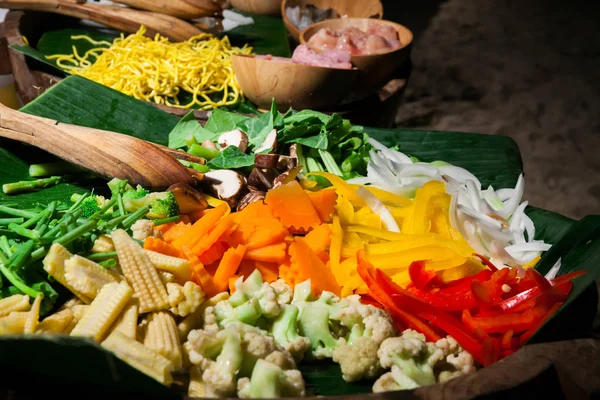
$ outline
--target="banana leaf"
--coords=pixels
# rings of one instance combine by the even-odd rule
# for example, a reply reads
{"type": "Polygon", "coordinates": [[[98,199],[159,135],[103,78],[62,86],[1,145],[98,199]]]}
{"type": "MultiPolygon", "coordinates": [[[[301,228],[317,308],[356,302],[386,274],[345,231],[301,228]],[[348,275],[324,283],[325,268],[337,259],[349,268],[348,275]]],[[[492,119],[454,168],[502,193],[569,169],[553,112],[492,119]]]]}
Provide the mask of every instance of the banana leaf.
{"type": "MultiPolygon", "coordinates": [[[[530,341],[546,341],[555,339],[554,333],[559,331],[562,339],[578,330],[583,331],[595,313],[597,296],[594,284],[600,274],[600,216],[592,216],[576,221],[548,211],[530,207],[526,210],[536,225],[536,238],[545,240],[555,245],[542,258],[536,268],[544,274],[561,258],[560,274],[582,269],[588,272],[573,281],[574,287],[569,299],[554,316],[530,341]],[[557,324],[563,330],[556,330],[557,324]]],[[[64,122],[116,131],[165,144],[168,134],[178,119],[139,101],[79,77],[69,77],[25,107],[22,111],[64,122]]],[[[42,337],[32,338],[0,337],[0,369],[19,369],[72,382],[73,376],[91,387],[110,387],[121,390],[140,390],[157,385],[149,378],[120,363],[97,346],[81,339],[74,338],[54,339],[42,337]],[[32,370],[30,363],[33,358],[39,364],[32,370]]],[[[443,160],[470,169],[486,185],[492,184],[495,188],[512,187],[522,170],[522,161],[516,144],[506,137],[460,133],[379,129],[365,128],[369,134],[387,145],[399,145],[402,150],[425,161],[443,160]]],[[[349,385],[343,382],[337,365],[326,363],[307,363],[301,367],[309,389],[318,395],[363,393],[371,390],[371,381],[349,385]]],[[[27,165],[5,147],[0,154],[0,169],[11,168],[11,176],[22,177],[27,165]]],[[[53,195],[49,189],[37,193],[50,201],[53,195]]],[[[14,196],[14,203],[20,197],[14,196]]]]}

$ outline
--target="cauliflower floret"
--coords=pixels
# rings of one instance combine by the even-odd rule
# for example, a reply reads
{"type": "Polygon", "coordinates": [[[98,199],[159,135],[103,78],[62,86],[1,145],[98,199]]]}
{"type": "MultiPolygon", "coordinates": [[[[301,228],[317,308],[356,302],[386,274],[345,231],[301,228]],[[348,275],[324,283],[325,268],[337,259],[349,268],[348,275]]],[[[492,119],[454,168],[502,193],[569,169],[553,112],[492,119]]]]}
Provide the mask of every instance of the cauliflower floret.
{"type": "Polygon", "coordinates": [[[172,273],[166,272],[168,271],[157,270],[159,277],[163,283],[164,284],[166,285],[175,281],[175,277],[172,273]]]}
{"type": "Polygon", "coordinates": [[[446,381],[460,375],[470,373],[476,370],[472,355],[463,349],[453,337],[448,336],[437,341],[435,344],[444,354],[442,361],[436,366],[441,371],[439,377],[439,381],[446,381]]]}
{"type": "Polygon", "coordinates": [[[254,293],[254,297],[258,300],[258,303],[263,315],[268,318],[273,318],[280,314],[281,308],[276,291],[271,285],[265,282],[261,286],[260,290],[254,293]]]}
{"type": "Polygon", "coordinates": [[[353,341],[352,346],[348,344],[345,339],[341,338],[337,347],[333,353],[333,361],[339,363],[341,368],[344,380],[348,382],[358,381],[363,378],[373,378],[377,376],[380,368],[377,356],[378,346],[370,337],[358,337],[353,341]]]}
{"type": "Polygon", "coordinates": [[[236,388],[236,377],[238,372],[242,365],[243,357],[243,353],[241,343],[242,342],[240,333],[234,325],[216,333],[203,330],[194,330],[189,333],[188,340],[184,345],[190,362],[198,367],[203,371],[201,380],[205,383],[207,392],[213,393],[217,397],[227,397],[235,394],[236,388]]]}
{"type": "MultiPolygon", "coordinates": [[[[391,375],[401,389],[411,389],[420,386],[430,385],[436,383],[434,372],[434,368],[438,362],[444,358],[444,352],[433,343],[427,342],[424,335],[408,328],[398,337],[388,338],[382,342],[377,353],[379,358],[380,364],[385,368],[392,368],[391,375]]],[[[383,382],[377,382],[374,384],[379,388],[388,386],[390,375],[385,374],[379,379],[383,382]],[[384,382],[388,382],[384,386],[384,382]]]]}
{"type": "Polygon", "coordinates": [[[141,219],[135,222],[131,227],[132,237],[137,240],[144,241],[148,237],[154,236],[154,224],[151,220],[141,219]]]}
{"type": "Polygon", "coordinates": [[[293,296],[293,290],[284,280],[280,279],[270,284],[277,296],[277,301],[279,305],[290,304],[293,296]]]}
{"type": "Polygon", "coordinates": [[[169,310],[174,314],[183,317],[193,313],[197,310],[204,300],[205,295],[200,286],[191,281],[187,281],[183,287],[176,283],[167,283],[166,286],[169,302],[172,308],[169,310]]]}
{"type": "Polygon", "coordinates": [[[265,359],[265,360],[277,365],[281,368],[285,370],[292,369],[296,369],[296,363],[294,359],[290,353],[287,351],[281,350],[276,350],[270,353],[265,359]]]}
{"type": "Polygon", "coordinates": [[[240,378],[237,385],[239,398],[266,398],[289,397],[301,397],[305,395],[305,383],[300,371],[293,369],[285,370],[278,365],[267,360],[258,360],[252,372],[251,378],[240,378]]]}
{"type": "Polygon", "coordinates": [[[343,305],[338,315],[331,317],[334,319],[339,319],[343,325],[347,327],[350,331],[350,339],[360,335],[370,337],[378,347],[385,339],[392,337],[397,333],[396,329],[390,317],[382,310],[374,306],[362,304],[359,295],[351,295],[341,301],[343,305]]]}
{"type": "Polygon", "coordinates": [[[92,253],[99,253],[110,252],[115,251],[114,244],[110,236],[106,234],[102,234],[95,240],[92,249],[91,248],[92,253]]]}
{"type": "Polygon", "coordinates": [[[284,311],[276,318],[271,326],[270,332],[273,336],[277,344],[290,352],[296,361],[302,360],[306,351],[311,345],[310,340],[306,337],[298,335],[297,321],[299,310],[294,304],[282,305],[284,311]]]}

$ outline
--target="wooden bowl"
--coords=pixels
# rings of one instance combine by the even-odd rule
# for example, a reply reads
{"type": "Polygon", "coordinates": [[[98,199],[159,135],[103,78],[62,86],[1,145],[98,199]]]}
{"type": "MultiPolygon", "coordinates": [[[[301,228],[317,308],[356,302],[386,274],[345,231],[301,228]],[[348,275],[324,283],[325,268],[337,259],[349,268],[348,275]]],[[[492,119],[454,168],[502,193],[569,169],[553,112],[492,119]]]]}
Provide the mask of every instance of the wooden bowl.
{"type": "MultiPolygon", "coordinates": [[[[305,44],[312,48],[308,43],[309,39],[320,30],[326,28],[333,30],[340,30],[345,28],[354,27],[366,31],[370,24],[378,24],[391,26],[397,31],[401,43],[401,47],[390,51],[368,55],[351,55],[351,63],[361,71],[357,81],[357,89],[367,90],[377,88],[386,82],[400,66],[404,64],[409,56],[412,48],[413,34],[407,27],[391,21],[368,18],[341,18],[323,21],[309,26],[300,33],[300,43],[305,44]]],[[[313,48],[317,52],[322,52],[319,49],[313,48]]]]}
{"type": "Polygon", "coordinates": [[[256,14],[270,16],[275,16],[279,17],[281,8],[282,0],[230,0],[230,2],[233,7],[246,12],[256,14]]]}
{"type": "Polygon", "coordinates": [[[286,28],[292,37],[296,42],[300,42],[300,31],[288,18],[285,10],[288,8],[293,8],[297,6],[304,7],[309,4],[319,8],[330,8],[335,10],[341,17],[356,18],[370,18],[381,19],[383,16],[383,7],[380,0],[284,0],[281,4],[281,14],[286,28]]]}
{"type": "Polygon", "coordinates": [[[244,94],[261,109],[269,109],[274,98],[280,112],[284,112],[291,108],[298,110],[305,109],[327,109],[338,105],[347,94],[351,91],[358,74],[358,69],[341,69],[312,66],[272,60],[258,59],[250,55],[233,55],[232,59],[233,69],[237,80],[244,94]]]}

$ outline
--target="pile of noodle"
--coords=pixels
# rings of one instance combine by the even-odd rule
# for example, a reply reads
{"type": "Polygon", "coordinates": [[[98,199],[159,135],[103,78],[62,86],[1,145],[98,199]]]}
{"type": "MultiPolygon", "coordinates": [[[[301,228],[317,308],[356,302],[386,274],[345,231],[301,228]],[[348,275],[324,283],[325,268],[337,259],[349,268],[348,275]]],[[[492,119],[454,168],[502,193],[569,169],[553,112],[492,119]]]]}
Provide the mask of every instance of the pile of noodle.
{"type": "Polygon", "coordinates": [[[72,40],[87,40],[97,47],[88,51],[83,55],[78,54],[77,49],[73,45],[73,54],[47,56],[47,58],[56,60],[57,65],[68,73],[81,76],[124,93],[138,99],[174,107],[208,109],[235,104],[243,95],[233,73],[231,57],[234,54],[251,54],[252,48],[245,45],[241,48],[232,46],[226,36],[220,39],[210,34],[202,34],[192,37],[184,42],[173,43],[158,34],[153,38],[144,36],[146,29],[143,25],[138,32],[125,37],[123,34],[112,43],[104,41],[96,41],[85,35],[73,36],[72,40]],[[187,99],[182,104],[180,99],[187,99]]]}

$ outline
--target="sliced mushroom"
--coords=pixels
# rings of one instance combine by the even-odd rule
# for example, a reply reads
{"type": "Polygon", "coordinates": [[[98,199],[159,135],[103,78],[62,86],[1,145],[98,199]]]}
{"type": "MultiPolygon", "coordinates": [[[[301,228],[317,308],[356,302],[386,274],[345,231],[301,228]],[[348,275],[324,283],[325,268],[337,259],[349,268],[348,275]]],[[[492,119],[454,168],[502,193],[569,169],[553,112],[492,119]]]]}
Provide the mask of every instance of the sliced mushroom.
{"type": "Polygon", "coordinates": [[[282,173],[287,171],[298,166],[298,159],[290,156],[280,156],[276,168],[282,173]]]}
{"type": "Polygon", "coordinates": [[[237,129],[223,133],[219,136],[217,142],[221,147],[221,151],[230,146],[236,146],[241,152],[245,152],[248,146],[248,137],[245,133],[238,129],[237,129]]]}
{"type": "Polygon", "coordinates": [[[289,149],[290,157],[295,158],[296,160],[298,159],[297,152],[297,145],[298,144],[295,143],[291,144],[289,149]]]}
{"type": "Polygon", "coordinates": [[[249,185],[257,188],[261,190],[267,191],[273,187],[273,183],[276,178],[280,173],[276,170],[271,168],[265,169],[255,167],[251,172],[248,177],[248,181],[249,185]]]}
{"type": "Polygon", "coordinates": [[[258,168],[275,168],[278,166],[278,162],[280,158],[280,156],[276,154],[256,154],[255,157],[255,166],[258,168]]]}
{"type": "Polygon", "coordinates": [[[250,191],[250,192],[245,195],[239,202],[237,207],[237,211],[241,211],[242,210],[253,202],[260,201],[264,200],[266,193],[262,191],[260,191],[252,187],[249,187],[250,191]]]}
{"type": "Polygon", "coordinates": [[[247,182],[244,176],[232,170],[214,170],[206,173],[204,182],[207,186],[209,191],[215,195],[220,199],[226,201],[232,208],[236,207],[239,201],[248,191],[247,182]]]}
{"type": "Polygon", "coordinates": [[[265,140],[255,151],[255,153],[259,153],[263,151],[268,150],[271,152],[276,150],[277,144],[277,133],[276,129],[273,129],[267,136],[265,140]]]}
{"type": "Polygon", "coordinates": [[[202,142],[201,145],[202,146],[209,149],[214,150],[218,150],[216,146],[213,141],[209,140],[206,140],[202,142]]]}
{"type": "Polygon", "coordinates": [[[283,173],[276,177],[273,183],[273,188],[275,188],[279,187],[296,179],[297,176],[300,171],[301,167],[295,167],[283,173]]]}
{"type": "Polygon", "coordinates": [[[170,186],[167,190],[173,192],[175,198],[178,204],[179,208],[181,214],[190,214],[194,212],[201,211],[207,208],[208,204],[202,192],[185,183],[180,182],[170,186]]]}

